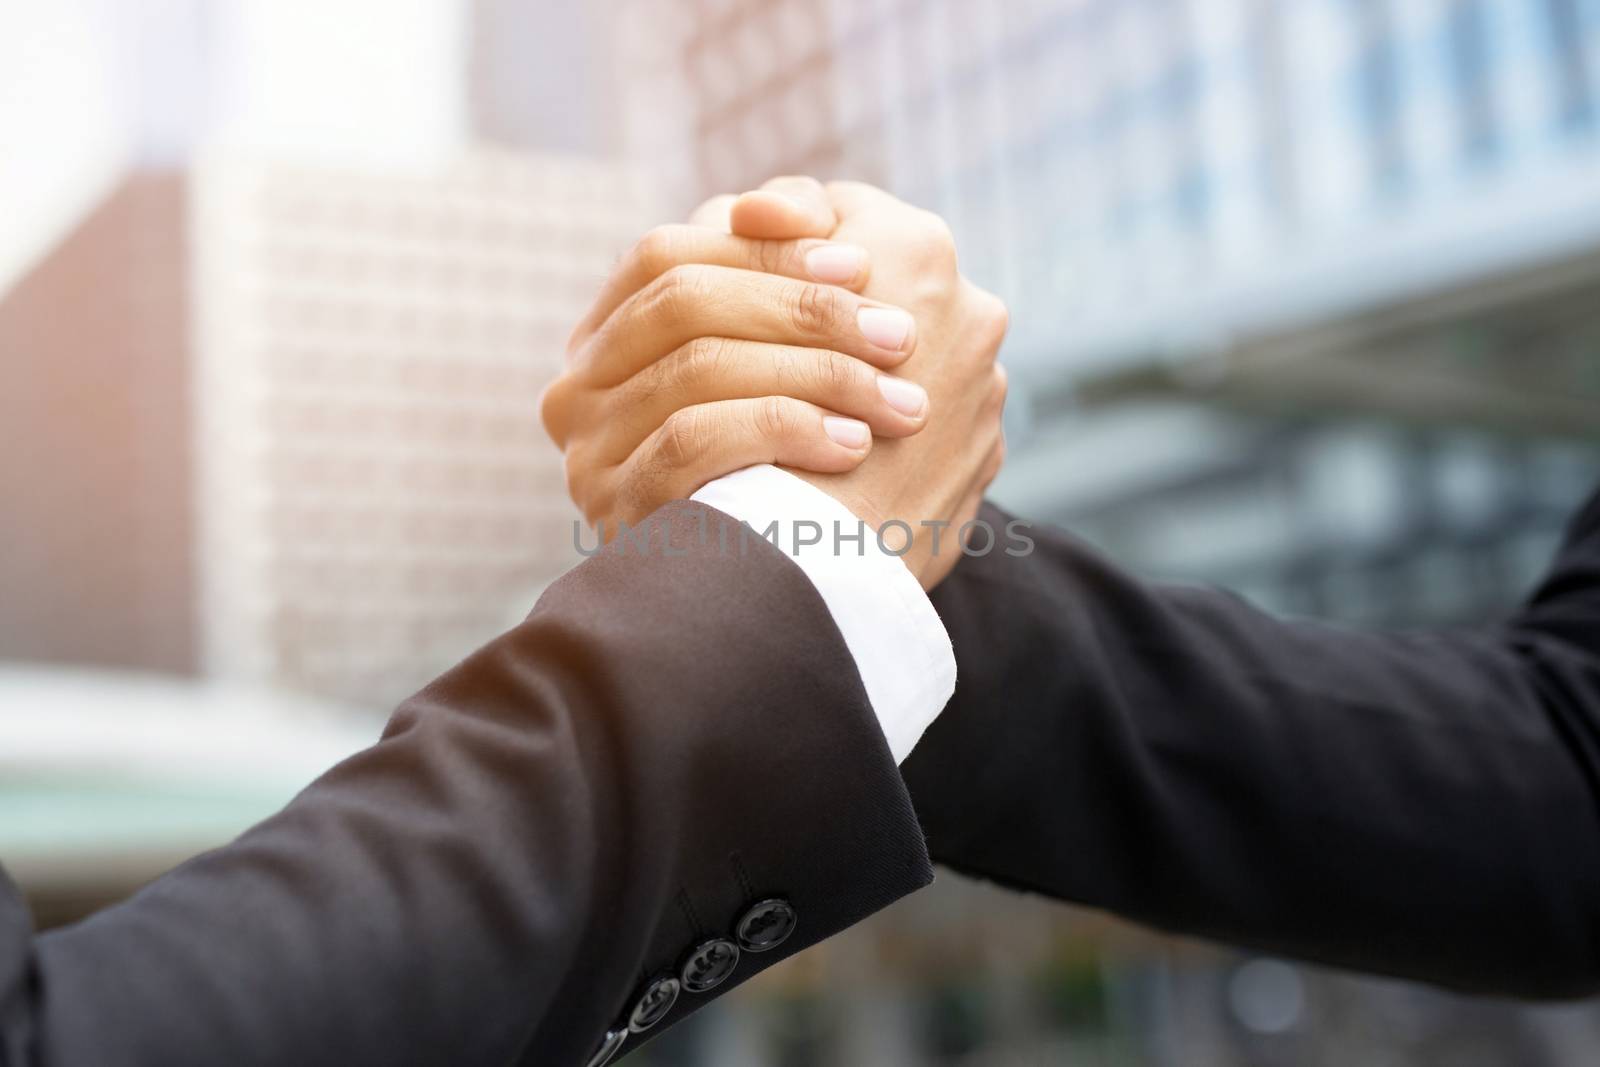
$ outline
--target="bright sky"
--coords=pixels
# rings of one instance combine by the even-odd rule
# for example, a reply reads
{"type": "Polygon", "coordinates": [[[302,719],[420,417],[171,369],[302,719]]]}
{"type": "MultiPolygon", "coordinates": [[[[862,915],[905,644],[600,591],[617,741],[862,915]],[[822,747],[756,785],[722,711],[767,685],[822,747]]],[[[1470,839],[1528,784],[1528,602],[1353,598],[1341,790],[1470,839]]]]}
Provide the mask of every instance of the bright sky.
{"type": "Polygon", "coordinates": [[[293,161],[376,167],[430,166],[455,154],[468,137],[467,4],[453,0],[144,0],[135,5],[112,0],[0,0],[0,267],[0,291],[23,272],[98,201],[133,161],[176,164],[207,143],[293,161]]]}

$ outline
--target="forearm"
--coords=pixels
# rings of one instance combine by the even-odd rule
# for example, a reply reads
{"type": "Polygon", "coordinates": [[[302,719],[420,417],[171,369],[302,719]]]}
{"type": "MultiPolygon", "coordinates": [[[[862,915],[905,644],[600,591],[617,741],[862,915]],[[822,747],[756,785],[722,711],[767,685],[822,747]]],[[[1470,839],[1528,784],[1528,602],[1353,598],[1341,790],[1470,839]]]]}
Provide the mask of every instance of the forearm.
{"type": "MultiPolygon", "coordinates": [[[[698,508],[669,509],[680,556],[605,553],[553,586],[527,622],[451,671],[398,711],[381,743],[323,776],[282,812],[229,846],[190,862],[125,903],[67,931],[4,943],[0,961],[17,979],[0,990],[0,1018],[9,1064],[585,1063],[602,1033],[624,1021],[645,977],[674,972],[702,939],[734,936],[735,921],[756,899],[778,895],[793,903],[802,923],[779,949],[744,956],[722,990],[927,882],[927,858],[905,793],[837,632],[801,572],[764,545],[746,556],[692,553],[698,508]]],[[[685,993],[652,1035],[709,999],[685,993]]]]}
{"type": "Polygon", "coordinates": [[[1038,548],[1029,558],[968,559],[934,595],[959,659],[957,695],[904,768],[936,859],[977,874],[1107,909],[1160,926],[1327,962],[1477,989],[1536,995],[1576,994],[1599,986],[1596,910],[1600,905],[1600,839],[1593,760],[1561,720],[1600,714],[1600,669],[1570,644],[1553,654],[1543,638],[1506,631],[1421,637],[1381,636],[1271,618],[1223,592],[1158,588],[1138,582],[1065,536],[1038,531],[1038,548]],[[1537,657],[1562,656],[1565,694],[1537,657]]]}

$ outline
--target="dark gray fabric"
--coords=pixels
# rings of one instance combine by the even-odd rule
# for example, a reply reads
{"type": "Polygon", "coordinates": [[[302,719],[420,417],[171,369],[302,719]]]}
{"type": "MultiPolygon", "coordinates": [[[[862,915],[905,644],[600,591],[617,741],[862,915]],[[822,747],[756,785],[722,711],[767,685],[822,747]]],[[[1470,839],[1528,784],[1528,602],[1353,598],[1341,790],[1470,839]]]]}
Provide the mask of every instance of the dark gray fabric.
{"type": "Polygon", "coordinates": [[[804,574],[764,541],[722,554],[699,530],[726,517],[696,504],[677,504],[656,514],[651,552],[616,546],[557,581],[524,624],[472,656],[398,709],[379,743],[328,772],[277,815],[226,847],[188,862],[127,901],[67,930],[32,937],[13,888],[0,889],[0,1061],[18,1067],[257,1064],[580,1064],[629,1008],[646,977],[673,968],[692,946],[731,929],[749,904],[774,895],[791,901],[800,919],[794,935],[776,951],[743,957],[733,978],[709,995],[685,995],[653,1035],[742,980],[929,882],[932,873],[909,800],[838,631],[804,574]],[[679,555],[660,550],[668,532],[679,555]]]}
{"type": "MultiPolygon", "coordinates": [[[[1144,585],[1065,534],[1037,529],[1033,556],[965,559],[933,597],[955,645],[959,672],[955,697],[903,767],[936,860],[981,877],[1109,910],[1156,925],[1283,954],[1475,990],[1533,996],[1576,996],[1600,986],[1600,496],[1576,520],[1548,580],[1514,619],[1479,632],[1380,635],[1272,618],[1225,592],[1144,585]]],[[[985,517],[999,529],[1009,517],[993,510],[985,517]]]]}

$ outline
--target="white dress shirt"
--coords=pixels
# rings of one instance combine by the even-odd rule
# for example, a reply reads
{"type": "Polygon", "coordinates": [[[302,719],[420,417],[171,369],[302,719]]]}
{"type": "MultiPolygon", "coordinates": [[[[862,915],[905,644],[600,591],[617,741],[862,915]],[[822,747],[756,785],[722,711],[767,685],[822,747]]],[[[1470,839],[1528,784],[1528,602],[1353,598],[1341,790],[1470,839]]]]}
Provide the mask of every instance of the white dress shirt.
{"type": "MultiPolygon", "coordinates": [[[[950,639],[923,588],[901,559],[880,549],[870,527],[859,541],[852,539],[864,528],[861,520],[835,498],[807,482],[772,465],[762,463],[711,481],[691,498],[746,523],[760,536],[777,521],[777,547],[795,560],[823,598],[850,652],[896,763],[902,762],[954,693],[956,666],[950,639]],[[822,530],[820,543],[796,545],[797,523],[815,523],[822,530]],[[845,536],[836,541],[835,530],[845,536]]],[[[815,530],[806,526],[807,540],[815,530]]]]}

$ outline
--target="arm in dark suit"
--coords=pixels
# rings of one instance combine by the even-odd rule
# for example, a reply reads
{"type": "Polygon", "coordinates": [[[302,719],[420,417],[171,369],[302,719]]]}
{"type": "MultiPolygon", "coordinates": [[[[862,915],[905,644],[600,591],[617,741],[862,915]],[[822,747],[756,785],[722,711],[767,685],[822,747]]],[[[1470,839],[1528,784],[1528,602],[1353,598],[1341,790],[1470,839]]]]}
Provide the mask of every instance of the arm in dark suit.
{"type": "MultiPolygon", "coordinates": [[[[839,634],[806,576],[767,543],[753,538],[745,555],[699,543],[698,523],[720,515],[699,505],[674,505],[656,514],[650,558],[612,548],[555,583],[523,625],[472,656],[397,710],[380,743],[333,769],[280,812],[230,845],[189,862],[123,903],[66,930],[32,937],[15,893],[0,894],[0,1062],[10,1065],[235,1064],[585,1064],[606,1032],[625,1022],[651,977],[678,973],[689,949],[713,938],[736,939],[736,923],[755,902],[778,897],[792,905],[797,925],[780,947],[742,954],[730,979],[710,993],[683,992],[651,1035],[769,964],[834,933],[929,881],[932,873],[908,797],[839,634]],[[678,554],[662,554],[660,536],[669,529],[678,554]]],[[[767,939],[783,932],[780,921],[748,932],[767,939]]]]}
{"type": "Polygon", "coordinates": [[[1578,995],[1600,989],[1600,509],[1598,496],[1576,520],[1548,581],[1508,624],[1475,632],[1383,636],[1269,617],[1227,593],[1141,584],[1069,536],[1041,530],[1032,556],[965,559],[933,597],[954,641],[959,667],[956,697],[903,767],[936,860],[982,877],[1113,911],[1158,926],[1308,959],[1476,990],[1535,996],[1578,995]]]}

